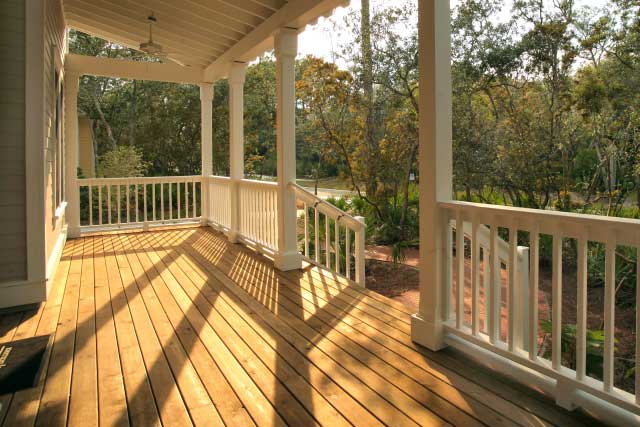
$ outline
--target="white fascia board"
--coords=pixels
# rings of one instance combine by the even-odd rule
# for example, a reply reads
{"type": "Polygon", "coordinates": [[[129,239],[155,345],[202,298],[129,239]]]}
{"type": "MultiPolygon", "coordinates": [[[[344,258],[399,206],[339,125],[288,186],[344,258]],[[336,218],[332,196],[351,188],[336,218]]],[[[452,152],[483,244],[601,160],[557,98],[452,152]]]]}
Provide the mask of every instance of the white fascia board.
{"type": "Polygon", "coordinates": [[[155,63],[117,59],[101,57],[95,57],[73,54],[67,54],[65,64],[65,70],[83,75],[88,75],[118,78],[125,78],[139,80],[148,80],[179,83],[196,84],[203,82],[203,69],[196,67],[184,67],[176,64],[168,63],[155,63]]]}

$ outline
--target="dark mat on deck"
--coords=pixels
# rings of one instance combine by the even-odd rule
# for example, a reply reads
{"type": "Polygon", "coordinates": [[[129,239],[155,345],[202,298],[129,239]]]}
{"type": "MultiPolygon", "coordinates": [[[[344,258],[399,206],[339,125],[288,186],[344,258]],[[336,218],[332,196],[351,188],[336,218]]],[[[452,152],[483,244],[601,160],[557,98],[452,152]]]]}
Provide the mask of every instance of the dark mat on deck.
{"type": "Polygon", "coordinates": [[[35,386],[38,382],[43,367],[43,363],[50,340],[50,335],[44,335],[26,339],[13,341],[0,344],[0,395],[14,392],[35,386]]]}

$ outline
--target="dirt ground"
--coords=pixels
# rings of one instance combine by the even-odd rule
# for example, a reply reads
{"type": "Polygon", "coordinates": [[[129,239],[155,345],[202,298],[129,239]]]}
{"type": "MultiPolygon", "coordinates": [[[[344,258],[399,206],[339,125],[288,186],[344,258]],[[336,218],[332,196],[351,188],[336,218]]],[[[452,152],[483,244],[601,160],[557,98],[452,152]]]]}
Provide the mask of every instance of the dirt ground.
{"type": "MultiPolygon", "coordinates": [[[[419,285],[418,250],[408,251],[402,264],[396,265],[391,262],[390,248],[383,246],[369,246],[366,250],[367,288],[401,302],[413,310],[417,311],[419,302],[419,285]]],[[[634,366],[635,346],[635,310],[617,301],[615,316],[616,335],[615,364],[615,380],[616,386],[633,393],[633,376],[628,377],[627,371],[634,366]]],[[[562,314],[563,324],[576,324],[576,298],[577,289],[575,272],[564,272],[563,277],[562,314]]],[[[588,314],[587,318],[588,328],[594,330],[602,330],[604,323],[603,305],[604,299],[604,289],[600,287],[590,287],[588,294],[588,314]]],[[[540,272],[538,310],[540,320],[551,320],[552,298],[551,273],[550,268],[541,265],[540,272]]],[[[465,308],[465,323],[471,325],[471,267],[468,257],[465,261],[465,308]]],[[[506,339],[507,315],[506,307],[507,295],[507,272],[502,270],[502,308],[501,331],[502,339],[506,339]]],[[[480,292],[480,329],[485,331],[484,296],[482,286],[480,292]]],[[[539,330],[539,346],[550,348],[550,339],[539,330]]],[[[453,272],[453,295],[456,291],[457,275],[454,267],[453,272]]],[[[454,305],[451,309],[455,310],[455,298],[451,298],[454,305]]],[[[480,269],[481,283],[484,272],[480,269]]]]}

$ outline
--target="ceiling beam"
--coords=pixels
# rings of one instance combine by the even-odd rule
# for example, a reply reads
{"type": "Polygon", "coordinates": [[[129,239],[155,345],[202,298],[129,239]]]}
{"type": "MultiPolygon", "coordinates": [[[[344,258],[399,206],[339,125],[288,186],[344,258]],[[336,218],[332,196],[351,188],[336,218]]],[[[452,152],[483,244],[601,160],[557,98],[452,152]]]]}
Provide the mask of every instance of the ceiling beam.
{"type": "Polygon", "coordinates": [[[273,35],[278,29],[286,27],[293,28],[303,31],[306,25],[316,21],[319,17],[328,15],[337,7],[348,4],[348,0],[291,0],[263,22],[219,57],[205,69],[204,76],[206,81],[211,82],[226,77],[231,62],[249,62],[273,47],[273,35]]]}
{"type": "Polygon", "coordinates": [[[147,80],[178,83],[197,84],[203,82],[203,69],[195,67],[182,67],[176,64],[164,63],[156,63],[137,61],[132,61],[102,57],[94,57],[72,54],[67,54],[65,61],[65,71],[79,74],[115,78],[124,78],[138,80],[147,80]]]}

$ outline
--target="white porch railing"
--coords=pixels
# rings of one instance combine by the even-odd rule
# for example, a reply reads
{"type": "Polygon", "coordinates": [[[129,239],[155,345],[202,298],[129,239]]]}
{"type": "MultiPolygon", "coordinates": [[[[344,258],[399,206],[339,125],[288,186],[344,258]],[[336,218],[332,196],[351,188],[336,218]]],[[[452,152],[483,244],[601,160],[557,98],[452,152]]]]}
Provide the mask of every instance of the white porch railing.
{"type": "Polygon", "coordinates": [[[273,182],[257,181],[244,179],[238,182],[238,231],[241,237],[255,244],[260,248],[276,252],[278,248],[277,209],[277,184],[273,182]]]}
{"type": "Polygon", "coordinates": [[[303,209],[303,223],[300,237],[303,245],[302,252],[307,261],[323,266],[340,275],[353,280],[361,286],[365,286],[365,230],[364,217],[353,217],[327,202],[319,198],[298,185],[291,184],[296,194],[299,209],[303,209]]]}
{"type": "Polygon", "coordinates": [[[181,176],[174,177],[99,178],[77,179],[80,197],[80,229],[84,231],[97,230],[103,228],[125,228],[146,227],[153,225],[200,222],[201,176],[181,176]]]}
{"type": "MultiPolygon", "coordinates": [[[[558,382],[555,388],[556,399],[561,406],[570,407],[574,404],[575,392],[580,390],[635,413],[640,413],[640,368],[635,371],[636,391],[635,395],[617,388],[614,383],[615,301],[616,285],[615,281],[616,247],[623,246],[638,248],[640,244],[640,225],[635,220],[459,202],[438,203],[448,217],[449,229],[446,233],[445,283],[443,309],[445,331],[461,340],[472,343],[558,382]],[[587,255],[589,242],[599,242],[605,245],[604,352],[603,381],[595,379],[586,374],[587,351],[587,255]],[[577,248],[577,310],[575,371],[563,365],[562,342],[563,239],[575,239],[577,248]],[[540,235],[552,236],[551,356],[549,360],[539,355],[538,326],[539,259],[540,235]],[[465,277],[465,257],[459,255],[464,253],[465,239],[470,250],[471,313],[469,322],[465,321],[464,286],[456,286],[454,295],[452,267],[457,270],[458,277],[465,277]],[[518,231],[529,234],[530,249],[517,247],[518,231]],[[466,230],[455,235],[456,265],[452,266],[453,228],[466,230]],[[509,242],[500,241],[499,228],[508,230],[509,242]],[[506,300],[506,329],[502,325],[502,300],[506,300]],[[506,299],[500,290],[506,282],[506,299]],[[506,265],[506,280],[500,274],[506,265]],[[484,275],[481,284],[481,259],[484,275]],[[484,290],[484,298],[480,298],[481,286],[484,290]],[[481,312],[485,325],[481,328],[481,312]]],[[[636,334],[636,366],[640,366],[638,347],[640,343],[636,334]]],[[[636,283],[636,292],[640,301],[640,283],[636,283]]],[[[635,329],[640,331],[640,316],[635,329]]]]}
{"type": "Polygon", "coordinates": [[[207,182],[209,194],[209,222],[225,232],[231,229],[231,181],[229,177],[212,176],[204,178],[207,182]]]}

